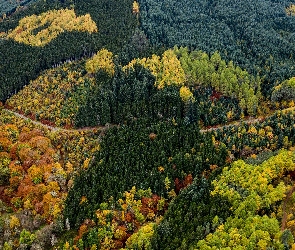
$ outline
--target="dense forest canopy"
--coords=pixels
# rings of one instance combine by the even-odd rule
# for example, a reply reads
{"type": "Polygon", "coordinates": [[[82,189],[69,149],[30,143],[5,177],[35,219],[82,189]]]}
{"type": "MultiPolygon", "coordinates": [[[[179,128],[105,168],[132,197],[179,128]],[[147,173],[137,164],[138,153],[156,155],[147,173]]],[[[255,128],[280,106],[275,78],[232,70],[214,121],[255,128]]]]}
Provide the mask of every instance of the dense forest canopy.
{"type": "Polygon", "coordinates": [[[152,0],[60,0],[0,1],[0,145],[0,249],[61,249],[65,250],[126,249],[295,249],[295,77],[294,60],[295,2],[284,0],[215,1],[169,0],[158,1],[152,0]]]}
{"type": "Polygon", "coordinates": [[[0,32],[7,32],[16,28],[22,18],[33,14],[38,15],[54,9],[74,8],[75,14],[79,16],[89,14],[98,27],[98,32],[94,34],[88,34],[84,32],[65,32],[43,48],[36,48],[16,43],[9,39],[1,39],[1,56],[4,60],[1,69],[1,101],[5,99],[29,81],[37,77],[39,72],[59,62],[91,55],[104,47],[117,54],[120,60],[127,63],[135,57],[141,56],[147,52],[150,45],[157,51],[163,47],[170,48],[176,45],[181,46],[187,46],[192,50],[202,50],[210,54],[218,50],[224,60],[231,60],[237,65],[255,75],[257,74],[264,79],[263,90],[264,95],[269,96],[271,87],[294,74],[293,60],[295,18],[288,9],[292,9],[292,2],[288,1],[203,1],[197,2],[188,0],[182,1],[173,1],[167,0],[159,2],[151,0],[139,1],[140,10],[136,13],[130,11],[133,1],[124,0],[123,2],[101,1],[95,3],[89,0],[85,1],[75,1],[69,0],[63,1],[52,0],[44,2],[40,0],[25,11],[13,14],[10,19],[4,19],[0,24],[0,32]],[[22,57],[27,63],[20,64],[22,57]]]}
{"type": "Polygon", "coordinates": [[[15,11],[20,9],[24,7],[37,1],[39,0],[11,0],[9,1],[5,0],[1,0],[0,3],[0,16],[3,17],[4,17],[10,14],[15,12],[15,11]]]}
{"type": "Polygon", "coordinates": [[[141,7],[140,20],[142,28],[153,45],[173,47],[174,45],[187,46],[192,49],[200,49],[211,53],[218,50],[224,59],[233,61],[238,65],[249,70],[253,73],[259,73],[261,76],[266,75],[266,80],[272,83],[290,77],[294,74],[293,60],[294,48],[294,43],[295,19],[293,15],[287,15],[286,8],[293,4],[289,1],[268,1],[264,0],[236,1],[227,0],[217,1],[205,0],[207,1],[195,1],[187,0],[183,1],[167,0],[163,1],[147,0],[140,0],[139,2],[141,7]]]}
{"type": "Polygon", "coordinates": [[[134,1],[130,0],[121,2],[115,1],[100,1],[94,4],[94,1],[63,1],[51,0],[49,1],[39,1],[25,12],[20,12],[12,16],[11,19],[4,19],[0,24],[0,32],[4,32],[8,33],[19,25],[20,20],[31,14],[40,15],[47,11],[56,9],[57,10],[68,8],[74,8],[76,16],[90,15],[91,19],[95,22],[98,27],[98,32],[90,33],[86,31],[66,31],[62,33],[49,43],[41,47],[33,47],[25,44],[19,43],[11,39],[1,38],[0,55],[2,59],[0,71],[0,98],[2,101],[14,93],[19,90],[31,80],[37,77],[40,72],[64,61],[69,60],[73,60],[91,55],[104,47],[118,54],[134,33],[137,26],[137,20],[130,10],[130,7],[134,1]]]}

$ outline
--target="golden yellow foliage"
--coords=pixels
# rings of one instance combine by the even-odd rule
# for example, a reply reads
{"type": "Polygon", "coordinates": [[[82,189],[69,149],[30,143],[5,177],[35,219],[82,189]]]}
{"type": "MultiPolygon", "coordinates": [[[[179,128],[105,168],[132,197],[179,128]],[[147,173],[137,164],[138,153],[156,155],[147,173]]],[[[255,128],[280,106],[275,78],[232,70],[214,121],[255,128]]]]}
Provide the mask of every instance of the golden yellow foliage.
{"type": "Polygon", "coordinates": [[[83,168],[86,169],[89,167],[90,159],[91,158],[86,158],[86,159],[83,164],[83,168]]]}
{"type": "Polygon", "coordinates": [[[248,133],[251,134],[257,134],[257,128],[256,130],[255,126],[251,125],[248,130],[248,133]]]}
{"type": "Polygon", "coordinates": [[[193,101],[194,99],[193,95],[189,88],[185,86],[182,86],[180,89],[180,95],[181,99],[185,102],[188,102],[189,100],[193,101]]]}
{"type": "Polygon", "coordinates": [[[20,226],[20,222],[18,218],[16,216],[12,215],[10,218],[10,223],[9,221],[10,224],[9,225],[11,229],[12,229],[16,228],[20,226]]]}
{"type": "Polygon", "coordinates": [[[127,234],[126,231],[121,228],[117,228],[114,233],[114,238],[116,239],[120,239],[118,240],[126,238],[127,234]]]}
{"type": "Polygon", "coordinates": [[[34,46],[43,46],[45,45],[54,39],[60,34],[66,31],[77,31],[93,33],[91,32],[97,32],[97,27],[95,23],[91,18],[89,14],[82,16],[77,17],[73,9],[63,9],[59,10],[53,10],[43,13],[40,15],[33,15],[25,17],[21,19],[18,26],[6,36],[18,42],[23,43],[34,46]],[[34,34],[37,29],[44,27],[45,28],[34,34]]]}
{"type": "Polygon", "coordinates": [[[185,81],[185,73],[182,67],[180,62],[175,54],[173,50],[169,49],[163,53],[162,58],[156,55],[154,55],[150,58],[135,59],[130,62],[127,66],[123,67],[124,70],[134,66],[135,64],[139,64],[150,70],[152,74],[156,77],[156,86],[160,89],[166,86],[173,85],[177,85],[182,86],[185,81]]]}
{"type": "Polygon", "coordinates": [[[61,214],[62,210],[59,204],[55,204],[52,209],[52,212],[51,212],[54,218],[56,218],[61,214]]]}
{"type": "Polygon", "coordinates": [[[112,52],[111,52],[106,49],[102,49],[94,55],[91,59],[87,60],[85,67],[88,73],[95,73],[99,71],[99,70],[103,70],[109,74],[110,76],[114,75],[114,69],[113,56],[112,52]]]}
{"type": "Polygon", "coordinates": [[[38,184],[42,182],[43,172],[42,168],[35,166],[37,165],[33,165],[28,169],[28,173],[32,180],[34,184],[38,184]]]}
{"type": "Polygon", "coordinates": [[[130,237],[128,238],[126,242],[126,247],[127,245],[128,249],[148,249],[151,247],[151,243],[150,241],[154,233],[154,229],[156,224],[152,222],[153,223],[149,223],[143,226],[135,233],[130,237]]]}
{"type": "Polygon", "coordinates": [[[79,108],[79,102],[83,102],[86,97],[79,94],[75,95],[75,90],[85,86],[86,82],[92,84],[93,84],[94,80],[93,78],[83,76],[81,71],[84,70],[81,66],[77,68],[75,63],[66,63],[59,67],[44,71],[38,78],[32,81],[14,96],[7,100],[7,104],[14,110],[25,114],[26,115],[32,115],[34,119],[46,122],[50,124],[55,124],[55,126],[72,126],[73,120],[79,108]]]}
{"type": "Polygon", "coordinates": [[[79,204],[81,205],[82,204],[86,202],[87,202],[87,197],[86,196],[82,196],[79,204]]]}
{"type": "Polygon", "coordinates": [[[95,244],[91,246],[90,250],[97,250],[97,248],[96,244],[95,244]]]}
{"type": "Polygon", "coordinates": [[[112,239],[107,236],[107,237],[104,238],[103,242],[101,242],[101,248],[99,249],[103,250],[107,250],[112,249],[116,246],[115,245],[112,239]]]}
{"type": "Polygon", "coordinates": [[[52,192],[53,191],[57,193],[58,191],[59,193],[60,188],[57,182],[56,181],[52,181],[48,183],[48,190],[50,190],[52,192]]]}
{"type": "Polygon", "coordinates": [[[138,14],[139,12],[139,5],[137,1],[135,1],[133,2],[133,6],[132,10],[133,14],[138,14]]]}
{"type": "Polygon", "coordinates": [[[183,85],[183,84],[185,80],[185,74],[180,62],[175,54],[173,50],[168,50],[163,53],[162,60],[162,73],[161,80],[159,83],[158,88],[162,88],[166,85],[170,85],[172,84],[179,85],[183,85]]]}
{"type": "Polygon", "coordinates": [[[68,241],[67,240],[63,247],[63,249],[68,250],[72,249],[71,248],[71,247],[68,241]]]}
{"type": "Polygon", "coordinates": [[[163,166],[159,166],[158,169],[159,172],[164,172],[165,168],[163,166]]]}
{"type": "Polygon", "coordinates": [[[290,6],[286,8],[286,11],[287,15],[292,16],[294,16],[295,14],[295,5],[293,4],[290,5],[290,6]]]}
{"type": "Polygon", "coordinates": [[[23,205],[24,209],[33,209],[33,205],[31,203],[29,199],[27,199],[24,203],[23,205]]]}

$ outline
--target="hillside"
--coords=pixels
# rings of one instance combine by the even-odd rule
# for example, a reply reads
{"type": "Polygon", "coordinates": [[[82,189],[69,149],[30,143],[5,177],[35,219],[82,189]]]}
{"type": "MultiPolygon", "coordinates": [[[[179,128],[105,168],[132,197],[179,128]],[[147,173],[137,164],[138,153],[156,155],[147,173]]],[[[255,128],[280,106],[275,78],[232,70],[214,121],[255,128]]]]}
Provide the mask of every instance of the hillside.
{"type": "MultiPolygon", "coordinates": [[[[135,16],[130,11],[130,6],[132,6],[133,1],[123,1],[123,5],[117,1],[100,1],[94,4],[93,1],[78,1],[75,5],[75,15],[80,16],[90,14],[91,20],[99,24],[99,31],[90,33],[86,30],[75,30],[71,31],[63,30],[55,39],[48,43],[40,46],[31,46],[22,42],[18,42],[13,39],[0,39],[1,45],[0,55],[4,60],[1,65],[0,82],[1,80],[0,100],[5,100],[16,91],[19,90],[31,80],[37,77],[42,70],[47,69],[63,61],[79,59],[83,57],[91,55],[104,47],[118,53],[130,39],[135,30],[137,23],[135,16]]],[[[18,29],[19,21],[26,16],[39,15],[47,12],[50,16],[50,10],[64,10],[72,8],[72,1],[66,1],[50,0],[45,2],[39,1],[24,12],[20,12],[12,16],[12,19],[5,19],[0,24],[0,30],[12,38],[12,30],[18,29]]],[[[43,26],[32,26],[32,32],[41,32],[43,26]]],[[[44,27],[51,25],[50,18],[44,27]]]]}
{"type": "Polygon", "coordinates": [[[290,1],[265,0],[241,1],[232,1],[228,0],[216,1],[207,0],[198,2],[189,0],[182,1],[168,0],[163,1],[147,0],[140,0],[139,3],[141,7],[141,20],[142,28],[152,44],[171,47],[175,45],[204,50],[208,53],[218,50],[226,60],[232,60],[238,65],[248,70],[254,74],[258,74],[265,77],[265,94],[276,81],[281,81],[294,75],[293,59],[294,49],[294,26],[295,20],[293,11],[286,12],[286,8],[292,10],[290,1]]]}
{"type": "Polygon", "coordinates": [[[0,13],[4,14],[0,22],[0,123],[0,249],[65,249],[146,249],[150,250],[163,249],[295,249],[295,207],[294,203],[295,167],[295,84],[294,60],[295,2],[282,0],[235,1],[147,0],[124,0],[116,1],[36,0],[0,2],[0,13]]]}

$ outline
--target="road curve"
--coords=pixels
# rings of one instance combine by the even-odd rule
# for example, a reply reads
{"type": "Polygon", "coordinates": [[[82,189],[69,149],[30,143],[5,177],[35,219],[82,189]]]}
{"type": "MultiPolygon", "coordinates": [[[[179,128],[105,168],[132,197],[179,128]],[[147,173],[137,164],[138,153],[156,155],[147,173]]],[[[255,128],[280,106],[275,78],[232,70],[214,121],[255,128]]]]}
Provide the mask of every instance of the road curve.
{"type": "MultiPolygon", "coordinates": [[[[11,110],[4,108],[2,109],[22,119],[27,120],[31,122],[36,125],[44,127],[53,132],[59,132],[57,131],[64,132],[68,132],[83,131],[87,132],[88,131],[93,131],[98,130],[102,132],[109,129],[110,127],[117,126],[115,125],[101,126],[93,127],[89,127],[74,129],[67,129],[60,127],[56,127],[41,123],[41,122],[33,120],[30,118],[11,110]]],[[[217,127],[204,128],[199,131],[202,133],[206,133],[208,132],[233,126],[238,126],[243,123],[246,124],[252,124],[260,122],[266,118],[257,118],[249,117],[248,119],[236,121],[229,124],[221,125],[215,126],[217,127]]],[[[280,111],[285,112],[286,112],[295,110],[295,108],[288,108],[280,111]]]]}

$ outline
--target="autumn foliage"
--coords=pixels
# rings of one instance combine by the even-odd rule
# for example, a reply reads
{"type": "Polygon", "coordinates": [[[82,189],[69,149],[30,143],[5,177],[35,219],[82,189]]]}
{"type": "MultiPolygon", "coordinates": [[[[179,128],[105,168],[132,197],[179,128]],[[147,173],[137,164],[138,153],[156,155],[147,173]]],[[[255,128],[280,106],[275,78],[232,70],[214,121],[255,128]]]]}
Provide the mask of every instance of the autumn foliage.
{"type": "MultiPolygon", "coordinates": [[[[138,190],[134,187],[129,191],[124,192],[122,199],[114,201],[111,197],[108,202],[101,203],[99,209],[95,211],[95,220],[86,219],[79,227],[77,235],[73,239],[74,244],[73,247],[79,247],[83,246],[84,249],[94,247],[94,245],[100,249],[119,249],[125,247],[128,249],[132,249],[136,246],[140,246],[141,248],[149,246],[151,238],[153,234],[154,226],[160,222],[164,213],[167,208],[167,200],[157,195],[153,194],[150,189],[146,190],[138,190]],[[142,239],[143,243],[139,243],[142,239]]],[[[81,199],[80,206],[87,206],[87,197],[82,196],[81,199]]]]}
{"type": "Polygon", "coordinates": [[[128,65],[124,67],[126,69],[130,67],[133,67],[136,63],[142,65],[150,70],[152,74],[156,77],[156,85],[159,90],[166,86],[173,85],[183,86],[185,79],[185,73],[181,65],[181,64],[173,50],[168,50],[163,53],[162,57],[156,55],[152,55],[152,57],[148,58],[136,59],[132,60],[128,65]]]}
{"type": "Polygon", "coordinates": [[[23,43],[34,46],[44,46],[63,32],[68,31],[82,31],[91,33],[93,32],[97,32],[97,26],[92,20],[89,14],[82,16],[77,17],[73,9],[63,9],[59,10],[54,10],[43,13],[37,16],[37,15],[28,16],[20,20],[18,26],[14,30],[9,33],[7,37],[13,39],[18,42],[23,43]],[[37,30],[42,29],[39,31],[37,30]]]}
{"type": "Polygon", "coordinates": [[[32,210],[50,220],[56,217],[61,211],[62,189],[65,189],[67,178],[66,173],[58,162],[59,156],[58,152],[54,149],[49,139],[45,137],[43,132],[37,129],[31,130],[25,127],[20,131],[16,126],[6,125],[1,126],[2,136],[6,135],[6,143],[8,139],[12,145],[8,148],[2,148],[2,156],[5,152],[7,158],[2,158],[2,162],[6,160],[10,162],[8,167],[10,172],[9,185],[4,190],[4,194],[8,202],[12,204],[15,209],[24,208],[32,210]]]}
{"type": "Polygon", "coordinates": [[[79,105],[83,104],[85,98],[79,90],[85,88],[93,82],[92,78],[83,77],[83,68],[75,63],[67,63],[57,68],[45,71],[45,72],[27,86],[22,89],[18,94],[13,96],[7,101],[7,105],[16,111],[27,115],[31,115],[33,119],[36,119],[46,124],[58,126],[65,126],[69,127],[73,126],[73,120],[78,109],[79,105]]]}
{"type": "Polygon", "coordinates": [[[105,49],[102,49],[90,59],[86,61],[85,68],[88,73],[92,73],[93,74],[99,71],[99,70],[103,70],[107,72],[110,76],[113,76],[114,74],[114,69],[113,56],[112,52],[109,51],[105,49]]]}
{"type": "Polygon", "coordinates": [[[293,32],[295,7],[286,0],[270,4],[264,0],[235,1],[149,0],[108,0],[92,1],[54,0],[38,1],[34,4],[9,16],[4,15],[0,21],[0,52],[2,63],[0,67],[0,104],[0,248],[6,249],[111,250],[122,249],[295,249],[295,154],[295,93],[293,32]]]}

